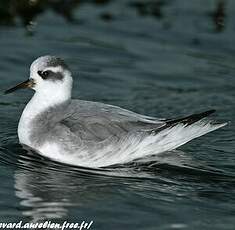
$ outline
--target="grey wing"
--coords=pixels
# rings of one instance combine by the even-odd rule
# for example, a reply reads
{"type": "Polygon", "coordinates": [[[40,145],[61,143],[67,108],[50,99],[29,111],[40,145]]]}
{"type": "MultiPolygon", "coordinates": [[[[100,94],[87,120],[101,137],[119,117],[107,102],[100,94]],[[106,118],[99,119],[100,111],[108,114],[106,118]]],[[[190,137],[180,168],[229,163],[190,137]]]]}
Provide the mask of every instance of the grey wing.
{"type": "Polygon", "coordinates": [[[86,141],[99,142],[111,137],[116,137],[119,139],[124,136],[134,132],[155,130],[165,125],[164,121],[156,118],[142,115],[123,109],[119,107],[97,102],[93,102],[80,100],[72,100],[72,101],[68,108],[66,117],[60,122],[65,126],[69,128],[72,133],[79,137],[82,141],[86,141]]]}

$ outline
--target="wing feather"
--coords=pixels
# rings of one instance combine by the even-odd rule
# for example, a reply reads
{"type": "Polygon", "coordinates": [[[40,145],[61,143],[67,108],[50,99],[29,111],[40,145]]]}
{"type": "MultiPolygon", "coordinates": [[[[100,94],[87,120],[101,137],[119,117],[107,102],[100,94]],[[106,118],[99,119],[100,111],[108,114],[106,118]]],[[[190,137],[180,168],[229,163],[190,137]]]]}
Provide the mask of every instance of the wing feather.
{"type": "Polygon", "coordinates": [[[143,131],[147,131],[159,128],[165,125],[165,123],[159,119],[152,117],[141,115],[125,109],[119,107],[97,102],[86,101],[80,100],[73,100],[69,106],[68,111],[68,116],[61,121],[64,125],[68,127],[71,131],[85,141],[95,141],[97,142],[102,141],[113,136],[120,138],[124,136],[129,133],[143,131]]]}

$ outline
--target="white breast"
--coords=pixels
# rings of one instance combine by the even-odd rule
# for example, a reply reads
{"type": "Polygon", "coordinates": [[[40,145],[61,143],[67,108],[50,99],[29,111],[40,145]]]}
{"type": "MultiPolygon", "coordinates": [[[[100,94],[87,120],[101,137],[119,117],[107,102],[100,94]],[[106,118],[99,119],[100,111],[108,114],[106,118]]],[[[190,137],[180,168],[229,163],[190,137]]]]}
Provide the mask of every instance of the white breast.
{"type": "Polygon", "coordinates": [[[25,144],[26,145],[31,146],[30,139],[29,140],[30,132],[30,127],[29,123],[31,123],[22,116],[21,117],[18,127],[18,133],[19,141],[21,144],[25,144]]]}
{"type": "Polygon", "coordinates": [[[32,98],[25,108],[21,116],[18,126],[18,135],[20,143],[23,144],[33,147],[31,142],[30,139],[30,135],[32,128],[32,122],[36,115],[37,115],[35,105],[33,98],[32,98]]]}

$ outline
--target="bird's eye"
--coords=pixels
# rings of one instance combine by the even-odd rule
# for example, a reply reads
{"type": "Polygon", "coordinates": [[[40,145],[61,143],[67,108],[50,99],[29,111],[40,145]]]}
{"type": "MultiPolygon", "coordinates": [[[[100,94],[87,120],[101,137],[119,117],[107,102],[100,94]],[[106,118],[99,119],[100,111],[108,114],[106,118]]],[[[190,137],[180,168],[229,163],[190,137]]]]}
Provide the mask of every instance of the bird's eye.
{"type": "Polygon", "coordinates": [[[48,78],[49,72],[49,71],[39,71],[37,72],[39,76],[41,76],[44,80],[47,76],[48,78]]]}
{"type": "Polygon", "coordinates": [[[41,73],[43,74],[42,75],[45,77],[47,77],[49,75],[49,71],[45,71],[41,73]]]}

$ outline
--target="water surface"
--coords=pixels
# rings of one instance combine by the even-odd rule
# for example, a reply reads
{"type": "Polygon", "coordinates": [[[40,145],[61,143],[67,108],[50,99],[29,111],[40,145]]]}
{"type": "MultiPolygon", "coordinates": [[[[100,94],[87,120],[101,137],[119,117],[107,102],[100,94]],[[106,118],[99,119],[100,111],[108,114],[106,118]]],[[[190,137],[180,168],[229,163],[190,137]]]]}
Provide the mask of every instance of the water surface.
{"type": "MultiPolygon", "coordinates": [[[[160,117],[175,117],[214,108],[218,113],[213,117],[220,121],[231,121],[235,120],[235,53],[234,42],[235,36],[234,13],[235,5],[233,1],[186,1],[159,1],[140,1],[136,0],[106,1],[49,1],[36,1],[35,5],[22,5],[14,1],[1,1],[0,6],[0,65],[1,91],[29,77],[29,66],[34,59],[41,55],[52,54],[63,57],[70,66],[74,74],[74,98],[99,101],[120,106],[143,114],[160,117]]],[[[234,123],[232,122],[226,127],[191,142],[177,150],[139,161],[100,170],[94,170],[68,166],[54,162],[25,150],[18,144],[17,133],[18,120],[23,109],[33,92],[29,91],[21,91],[14,94],[0,97],[0,173],[1,185],[0,214],[2,222],[22,221],[26,222],[51,220],[61,222],[65,220],[69,222],[94,221],[92,229],[215,229],[234,229],[235,223],[235,159],[234,155],[235,141],[234,123]]]]}

